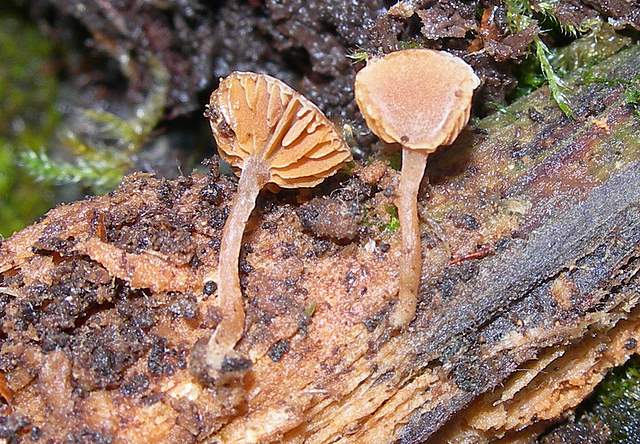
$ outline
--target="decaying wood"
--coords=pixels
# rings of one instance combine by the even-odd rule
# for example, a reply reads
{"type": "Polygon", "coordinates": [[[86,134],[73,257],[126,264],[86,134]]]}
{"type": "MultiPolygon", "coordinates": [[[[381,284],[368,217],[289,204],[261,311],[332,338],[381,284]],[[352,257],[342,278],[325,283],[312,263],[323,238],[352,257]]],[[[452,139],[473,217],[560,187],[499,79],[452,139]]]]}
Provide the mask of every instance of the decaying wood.
{"type": "Polygon", "coordinates": [[[92,436],[120,442],[444,442],[485,441],[524,442],[582,399],[610,367],[621,363],[637,350],[639,322],[640,216],[640,122],[625,102],[624,90],[640,76],[640,48],[634,46],[594,69],[591,78],[621,79],[625,82],[576,82],[573,103],[577,120],[564,118],[542,90],[464,132],[454,148],[434,156],[419,205],[422,218],[423,276],[417,316],[406,333],[391,338],[386,321],[397,292],[398,233],[377,228],[392,200],[398,173],[377,162],[358,171],[341,185],[334,181],[316,192],[324,195],[304,203],[307,195],[264,196],[245,236],[241,267],[247,314],[245,334],[238,348],[256,363],[242,390],[217,391],[193,375],[198,363],[196,341],[207,337],[218,322],[214,296],[201,295],[201,277],[217,260],[216,247],[234,186],[230,178],[198,175],[170,182],[139,174],[129,177],[114,194],[60,207],[3,243],[0,252],[0,286],[10,290],[0,293],[2,323],[0,368],[14,397],[8,430],[29,442],[32,426],[38,426],[43,441],[92,436]],[[352,206],[367,215],[357,235],[320,238],[314,233],[319,220],[339,220],[317,208],[338,208],[342,219],[356,220],[352,206]]]}

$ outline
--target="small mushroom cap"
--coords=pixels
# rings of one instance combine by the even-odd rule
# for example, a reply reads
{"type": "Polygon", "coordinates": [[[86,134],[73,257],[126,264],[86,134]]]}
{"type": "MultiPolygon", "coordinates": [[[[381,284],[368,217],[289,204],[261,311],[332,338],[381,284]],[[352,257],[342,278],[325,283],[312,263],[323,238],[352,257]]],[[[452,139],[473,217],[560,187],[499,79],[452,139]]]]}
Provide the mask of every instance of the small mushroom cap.
{"type": "Polygon", "coordinates": [[[355,87],[356,101],[370,129],[379,137],[387,143],[399,143],[408,148],[433,152],[438,146],[452,144],[469,119],[473,90],[481,83],[472,68],[461,59],[445,52],[425,49],[410,49],[398,51],[370,61],[356,76],[355,87]]]}
{"type": "Polygon", "coordinates": [[[212,131],[217,142],[220,155],[236,169],[242,169],[245,161],[251,156],[258,156],[263,159],[269,170],[269,183],[285,188],[311,187],[317,185],[327,177],[333,174],[352,158],[351,151],[333,125],[313,103],[281,81],[267,75],[248,72],[235,72],[220,81],[219,87],[211,94],[209,115],[212,131]]]}

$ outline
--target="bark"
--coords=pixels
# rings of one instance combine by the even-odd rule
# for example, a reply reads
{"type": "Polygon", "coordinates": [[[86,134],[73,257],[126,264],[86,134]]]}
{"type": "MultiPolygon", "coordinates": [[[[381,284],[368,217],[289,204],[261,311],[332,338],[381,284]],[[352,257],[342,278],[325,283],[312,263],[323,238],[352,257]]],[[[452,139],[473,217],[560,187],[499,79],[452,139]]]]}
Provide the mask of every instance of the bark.
{"type": "MultiPolygon", "coordinates": [[[[245,335],[237,348],[255,363],[244,385],[217,392],[198,377],[198,340],[207,338],[220,320],[215,308],[215,294],[201,295],[202,277],[215,266],[221,231],[235,183],[214,173],[165,182],[142,174],[130,176],[114,194],[59,207],[38,223],[7,239],[0,248],[0,368],[13,395],[11,414],[2,433],[26,437],[34,425],[46,439],[86,439],[87,433],[117,442],[247,442],[280,440],[292,442],[439,442],[460,440],[529,439],[587,395],[606,370],[636,352],[639,328],[640,210],[640,121],[625,100],[625,90],[640,83],[640,47],[629,48],[593,69],[587,78],[582,71],[570,82],[576,121],[561,115],[544,88],[463,132],[456,145],[431,157],[420,199],[423,271],[417,317],[406,331],[393,337],[387,321],[398,292],[399,233],[377,227],[389,217],[385,208],[392,203],[397,172],[378,163],[357,170],[342,184],[335,180],[314,191],[338,202],[342,212],[365,211],[366,217],[358,237],[349,243],[320,238],[304,228],[295,209],[308,194],[262,195],[245,234],[240,266],[246,313],[245,335]]],[[[335,218],[318,212],[305,218],[335,218]]]]}

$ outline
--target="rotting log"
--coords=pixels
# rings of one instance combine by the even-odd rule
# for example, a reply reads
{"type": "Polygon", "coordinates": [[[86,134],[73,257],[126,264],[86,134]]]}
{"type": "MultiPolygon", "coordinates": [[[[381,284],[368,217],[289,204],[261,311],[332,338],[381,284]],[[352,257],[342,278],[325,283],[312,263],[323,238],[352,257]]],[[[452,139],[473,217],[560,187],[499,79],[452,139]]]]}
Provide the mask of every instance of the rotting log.
{"type": "Polygon", "coordinates": [[[565,118],[542,89],[464,132],[455,146],[433,157],[419,202],[422,218],[423,276],[417,317],[405,333],[392,337],[386,321],[397,292],[398,233],[377,228],[393,198],[398,173],[378,162],[358,170],[340,185],[336,180],[315,191],[323,197],[288,193],[262,196],[245,235],[240,271],[247,312],[245,335],[238,348],[255,362],[244,387],[214,388],[198,378],[198,347],[220,320],[213,291],[201,295],[202,279],[216,262],[221,229],[236,184],[212,167],[210,174],[167,181],[140,174],[129,176],[115,193],[55,208],[41,221],[3,242],[0,251],[0,370],[13,399],[2,411],[0,443],[18,435],[25,440],[106,439],[115,442],[403,442],[526,441],[584,398],[607,370],[637,351],[640,327],[640,159],[639,120],[625,101],[624,90],[640,83],[640,47],[635,46],[591,69],[588,83],[580,71],[571,82],[576,120],[565,118]],[[346,235],[318,236],[347,220],[360,225],[346,235]]]}

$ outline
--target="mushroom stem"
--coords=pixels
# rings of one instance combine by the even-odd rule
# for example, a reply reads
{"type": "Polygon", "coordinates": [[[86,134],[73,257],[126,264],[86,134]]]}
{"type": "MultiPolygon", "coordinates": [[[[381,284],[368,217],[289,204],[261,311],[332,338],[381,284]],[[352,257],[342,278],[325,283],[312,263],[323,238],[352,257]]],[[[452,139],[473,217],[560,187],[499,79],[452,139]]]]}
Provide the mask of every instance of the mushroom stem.
{"type": "Polygon", "coordinates": [[[400,270],[399,296],[397,304],[390,318],[390,323],[393,328],[404,329],[412,320],[416,311],[418,290],[420,281],[422,260],[421,255],[420,228],[416,202],[421,181],[423,177],[429,153],[425,150],[415,150],[403,148],[402,157],[402,165],[399,190],[399,195],[396,201],[401,231],[401,240],[402,244],[400,270]]]}
{"type": "Polygon", "coordinates": [[[238,187],[230,212],[224,226],[221,242],[218,267],[216,272],[205,277],[205,281],[214,280],[218,283],[218,297],[217,306],[221,309],[222,319],[209,341],[208,349],[209,353],[209,364],[215,368],[220,369],[227,354],[232,350],[243,335],[245,317],[243,299],[239,280],[238,267],[239,256],[244,229],[254,207],[257,196],[268,180],[268,170],[263,160],[256,156],[251,156],[246,160],[240,176],[238,187]]]}

